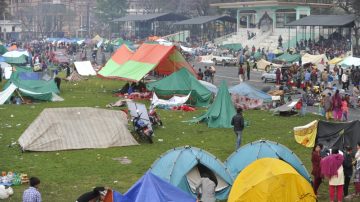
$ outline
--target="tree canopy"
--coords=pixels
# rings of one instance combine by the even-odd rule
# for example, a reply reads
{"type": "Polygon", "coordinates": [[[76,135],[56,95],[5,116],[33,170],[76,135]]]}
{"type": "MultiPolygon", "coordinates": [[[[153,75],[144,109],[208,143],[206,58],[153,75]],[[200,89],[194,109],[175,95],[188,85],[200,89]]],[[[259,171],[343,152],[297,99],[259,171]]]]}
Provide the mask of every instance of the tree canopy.
{"type": "Polygon", "coordinates": [[[106,24],[108,24],[113,20],[117,18],[119,18],[125,15],[128,8],[128,1],[126,0],[97,0],[96,3],[96,8],[95,12],[100,21],[106,24]]]}

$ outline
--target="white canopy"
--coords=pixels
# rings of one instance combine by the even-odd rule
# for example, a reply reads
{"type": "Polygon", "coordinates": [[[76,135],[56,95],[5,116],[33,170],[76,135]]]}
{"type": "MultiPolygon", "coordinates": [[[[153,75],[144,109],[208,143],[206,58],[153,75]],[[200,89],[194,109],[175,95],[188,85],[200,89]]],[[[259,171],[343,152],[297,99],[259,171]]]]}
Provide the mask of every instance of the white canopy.
{"type": "Polygon", "coordinates": [[[12,57],[14,58],[22,56],[22,55],[29,56],[29,55],[28,51],[9,51],[2,55],[4,57],[12,57]]]}
{"type": "Polygon", "coordinates": [[[316,65],[320,64],[324,65],[324,64],[329,61],[328,60],[325,54],[317,55],[313,55],[306,53],[306,54],[302,56],[302,64],[313,63],[311,64],[316,64],[316,65]]]}
{"type": "Polygon", "coordinates": [[[96,73],[90,61],[77,61],[79,62],[74,62],[75,66],[75,69],[76,67],[78,73],[82,76],[95,76],[96,74],[96,73]]]}
{"type": "Polygon", "coordinates": [[[356,66],[360,66],[360,58],[349,56],[345,58],[342,62],[339,63],[337,63],[343,67],[349,67],[353,65],[356,66]]]}

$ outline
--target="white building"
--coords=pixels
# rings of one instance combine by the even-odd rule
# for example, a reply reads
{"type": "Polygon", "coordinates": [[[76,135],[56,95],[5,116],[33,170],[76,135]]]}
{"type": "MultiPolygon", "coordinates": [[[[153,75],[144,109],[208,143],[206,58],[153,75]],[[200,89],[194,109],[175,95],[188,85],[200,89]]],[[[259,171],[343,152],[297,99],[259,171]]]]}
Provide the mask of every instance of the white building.
{"type": "Polygon", "coordinates": [[[21,31],[22,33],[21,22],[18,20],[0,20],[0,38],[4,40],[15,39],[19,39],[20,35],[21,31]]]}

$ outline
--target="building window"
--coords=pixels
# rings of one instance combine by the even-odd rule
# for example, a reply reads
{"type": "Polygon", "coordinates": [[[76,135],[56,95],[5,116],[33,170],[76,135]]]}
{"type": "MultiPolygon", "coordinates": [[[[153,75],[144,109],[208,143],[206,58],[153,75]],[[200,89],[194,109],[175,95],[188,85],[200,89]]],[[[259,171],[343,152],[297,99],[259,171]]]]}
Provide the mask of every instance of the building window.
{"type": "Polygon", "coordinates": [[[15,32],[15,26],[12,26],[12,32],[15,32]]]}

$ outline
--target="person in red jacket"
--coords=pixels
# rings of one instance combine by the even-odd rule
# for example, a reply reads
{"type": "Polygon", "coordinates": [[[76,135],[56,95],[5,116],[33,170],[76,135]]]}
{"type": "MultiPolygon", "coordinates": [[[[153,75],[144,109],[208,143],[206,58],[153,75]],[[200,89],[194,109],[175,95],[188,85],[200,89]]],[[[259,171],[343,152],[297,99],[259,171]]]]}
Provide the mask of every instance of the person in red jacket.
{"type": "Polygon", "coordinates": [[[320,165],[321,157],[320,152],[323,148],[323,145],[321,144],[317,144],[314,148],[313,152],[312,153],[312,159],[311,157],[312,165],[312,171],[311,173],[314,177],[314,181],[313,185],[314,193],[317,194],[318,189],[320,185],[322,182],[321,170],[320,165]]]}

